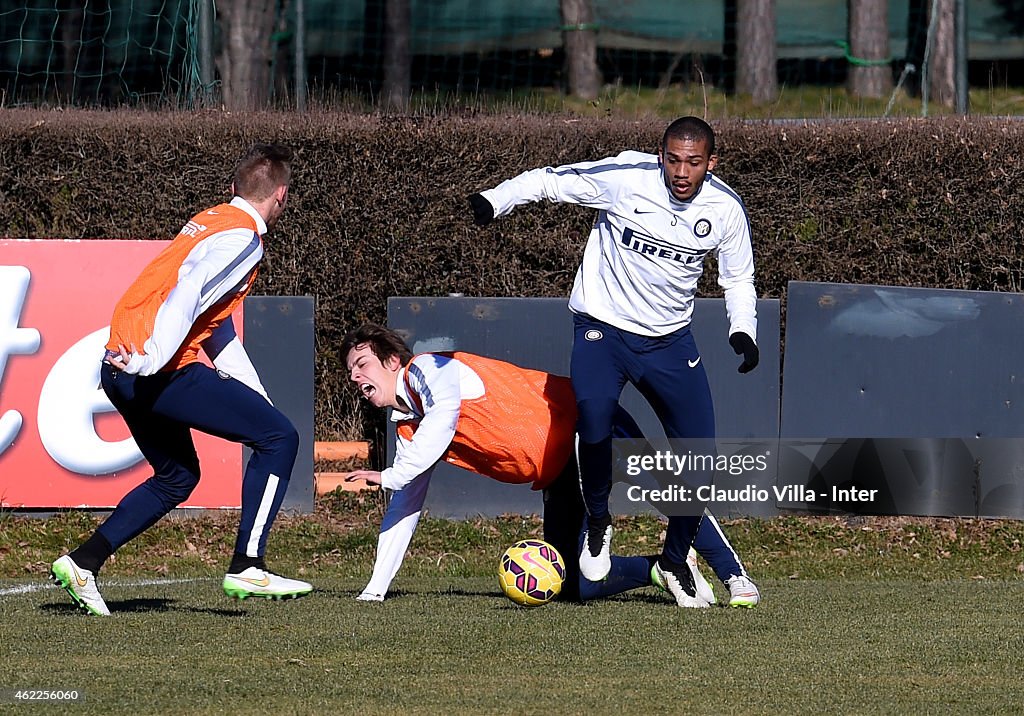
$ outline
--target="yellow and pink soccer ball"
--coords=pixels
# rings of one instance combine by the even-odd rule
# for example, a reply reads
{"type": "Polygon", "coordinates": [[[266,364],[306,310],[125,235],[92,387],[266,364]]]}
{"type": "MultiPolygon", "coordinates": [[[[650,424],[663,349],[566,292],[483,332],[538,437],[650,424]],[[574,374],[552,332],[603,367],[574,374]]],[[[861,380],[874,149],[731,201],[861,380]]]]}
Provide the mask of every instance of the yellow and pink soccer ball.
{"type": "Polygon", "coordinates": [[[557,550],[547,542],[536,539],[526,539],[518,542],[507,549],[501,557],[498,572],[501,589],[507,597],[517,604],[524,606],[539,606],[547,603],[559,594],[565,577],[565,563],[557,550]]]}

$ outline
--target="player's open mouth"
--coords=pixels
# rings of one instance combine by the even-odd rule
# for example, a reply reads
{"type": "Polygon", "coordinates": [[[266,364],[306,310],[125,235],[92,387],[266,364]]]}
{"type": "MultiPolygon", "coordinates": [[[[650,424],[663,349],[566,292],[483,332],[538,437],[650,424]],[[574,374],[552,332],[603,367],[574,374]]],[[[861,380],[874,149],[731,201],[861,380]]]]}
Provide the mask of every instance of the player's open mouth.
{"type": "Polygon", "coordinates": [[[375,387],[368,383],[364,383],[360,385],[360,389],[364,396],[369,399],[375,391],[375,387]]]}

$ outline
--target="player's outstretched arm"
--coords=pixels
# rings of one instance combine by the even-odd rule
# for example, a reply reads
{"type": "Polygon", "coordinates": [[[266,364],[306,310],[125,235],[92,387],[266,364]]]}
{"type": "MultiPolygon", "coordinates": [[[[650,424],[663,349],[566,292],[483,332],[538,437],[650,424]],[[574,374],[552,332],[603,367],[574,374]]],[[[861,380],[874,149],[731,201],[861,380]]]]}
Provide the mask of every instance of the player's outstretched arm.
{"type": "Polygon", "coordinates": [[[371,578],[361,594],[356,598],[361,601],[382,601],[401,565],[419,521],[433,469],[431,469],[407,484],[404,488],[393,493],[381,524],[376,557],[371,578]]]}
{"type": "Polygon", "coordinates": [[[468,199],[476,224],[483,226],[488,224],[496,218],[507,215],[517,206],[540,201],[580,204],[597,209],[608,209],[613,205],[615,197],[629,180],[629,173],[606,171],[619,160],[613,157],[595,162],[584,162],[556,167],[546,167],[530,170],[502,182],[493,188],[470,195],[468,199]]]}

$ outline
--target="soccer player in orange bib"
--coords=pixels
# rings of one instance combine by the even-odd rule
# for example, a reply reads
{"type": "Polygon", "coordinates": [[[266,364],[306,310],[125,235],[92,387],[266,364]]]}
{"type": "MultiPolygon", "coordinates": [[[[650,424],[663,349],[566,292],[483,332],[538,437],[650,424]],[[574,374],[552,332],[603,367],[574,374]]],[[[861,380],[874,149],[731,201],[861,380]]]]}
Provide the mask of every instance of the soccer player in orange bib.
{"type": "MultiPolygon", "coordinates": [[[[573,554],[579,549],[585,512],[574,453],[576,406],[570,379],[465,352],[412,354],[398,333],[369,323],[347,334],[340,347],[352,380],[364,398],[376,407],[392,408],[391,420],[398,422],[398,447],[394,464],[382,472],[358,469],[345,478],[379,485],[394,492],[382,521],[373,575],[358,599],[368,601],[383,600],[402,562],[417,525],[434,466],[441,460],[504,483],[527,484],[543,492],[544,537],[565,557],[566,579],[559,598],[585,600],[608,596],[651,584],[663,587],[654,568],[658,557],[614,557],[608,578],[594,582],[582,577],[573,554]]],[[[709,515],[695,544],[722,579],[746,572],[715,519],[709,515]]],[[[713,590],[698,572],[694,554],[687,561],[695,582],[709,603],[714,600],[713,590]]],[[[622,436],[640,437],[639,428],[624,409],[617,417],[622,436]]],[[[743,603],[730,601],[731,606],[755,606],[760,595],[743,603]]]]}
{"type": "Polygon", "coordinates": [[[234,170],[231,201],[201,212],[188,221],[169,246],[142,271],[115,306],[101,371],[101,387],[123,418],[154,474],[126,495],[111,514],[81,546],[53,562],[50,575],[86,612],[106,616],[110,612],[95,583],[102,564],[117,550],[187,499],[200,480],[200,467],[190,430],[194,429],[248,446],[252,451],[241,484],[241,516],[232,560],[222,586],[227,595],[243,599],[251,596],[277,599],[302,596],[312,590],[311,584],[270,573],[264,562],[267,536],[285,494],[298,448],[299,435],[287,417],[273,406],[233,327],[231,316],[254,283],[263,254],[262,236],[274,227],[287,202],[293,152],[284,145],[260,144],[248,149],[234,170]],[[198,361],[200,349],[213,361],[213,369],[198,361]]]}

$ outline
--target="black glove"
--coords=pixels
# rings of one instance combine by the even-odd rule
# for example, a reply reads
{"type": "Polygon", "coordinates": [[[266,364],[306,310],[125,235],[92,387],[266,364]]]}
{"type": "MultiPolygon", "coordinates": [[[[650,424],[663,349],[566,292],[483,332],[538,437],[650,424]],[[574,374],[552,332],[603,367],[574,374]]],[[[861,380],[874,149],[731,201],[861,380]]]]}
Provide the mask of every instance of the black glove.
{"type": "Polygon", "coordinates": [[[490,202],[479,193],[475,193],[467,197],[473,212],[475,225],[485,226],[492,222],[494,218],[494,212],[493,207],[490,202]]]}
{"type": "Polygon", "coordinates": [[[750,372],[758,365],[759,359],[759,350],[753,339],[748,334],[741,332],[736,332],[729,336],[729,342],[735,353],[743,355],[743,363],[738,367],[738,372],[742,374],[750,372]]]}

